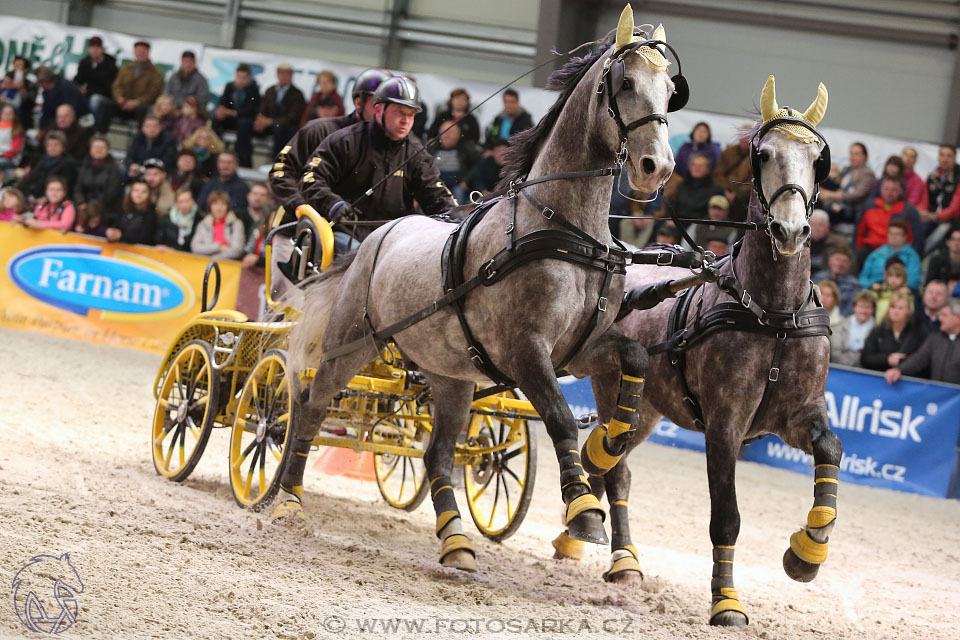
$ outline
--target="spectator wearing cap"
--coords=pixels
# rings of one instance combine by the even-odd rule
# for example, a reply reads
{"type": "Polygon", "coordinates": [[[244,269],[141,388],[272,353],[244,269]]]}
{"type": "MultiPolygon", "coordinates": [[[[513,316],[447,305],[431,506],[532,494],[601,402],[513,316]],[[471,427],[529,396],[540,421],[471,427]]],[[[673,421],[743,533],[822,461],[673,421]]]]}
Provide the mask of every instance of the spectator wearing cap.
{"type": "Polygon", "coordinates": [[[530,114],[520,105],[518,92],[510,87],[503,92],[503,111],[495,117],[491,124],[486,128],[485,139],[489,141],[498,138],[507,139],[511,136],[534,126],[533,120],[530,114]]]}
{"type": "Polygon", "coordinates": [[[902,219],[907,223],[908,239],[918,253],[923,253],[924,237],[924,230],[917,210],[902,198],[902,187],[900,178],[887,176],[881,181],[881,196],[875,200],[873,207],[865,212],[858,226],[856,243],[859,258],[863,261],[869,253],[887,242],[887,229],[891,220],[902,219]]]}
{"type": "Polygon", "coordinates": [[[815,273],[825,267],[826,256],[841,246],[849,246],[849,242],[845,237],[830,230],[830,223],[829,216],[824,210],[816,209],[812,212],[810,219],[811,230],[810,249],[811,273],[815,273]]]}
{"type": "Polygon", "coordinates": [[[218,191],[226,192],[229,196],[230,208],[239,215],[246,216],[246,200],[249,189],[246,182],[237,175],[238,164],[236,156],[232,153],[226,151],[219,154],[217,161],[217,176],[210,178],[202,189],[198,202],[201,209],[207,209],[207,201],[211,193],[218,191]]]}
{"type": "Polygon", "coordinates": [[[900,156],[903,164],[903,177],[905,184],[905,199],[911,204],[919,209],[926,189],[925,182],[914,170],[918,155],[916,149],[908,146],[903,149],[900,156]]]}
{"type": "Polygon", "coordinates": [[[162,160],[157,158],[150,158],[143,163],[143,171],[144,179],[150,187],[151,199],[158,213],[166,214],[174,204],[175,198],[175,192],[167,178],[166,166],[162,160]]]}
{"type": "Polygon", "coordinates": [[[189,190],[195,201],[199,196],[204,183],[200,174],[199,169],[194,152],[188,149],[183,149],[177,154],[176,165],[173,170],[169,175],[171,186],[176,193],[184,189],[189,190]]]}
{"type": "Polygon", "coordinates": [[[707,122],[698,122],[690,133],[690,140],[682,144],[677,153],[675,171],[683,178],[689,177],[689,163],[692,157],[697,154],[705,155],[709,161],[709,171],[712,173],[718,165],[721,154],[720,144],[712,142],[711,130],[707,122]]]}
{"type": "Polygon", "coordinates": [[[846,245],[842,245],[828,255],[826,267],[813,274],[812,281],[817,284],[825,280],[832,280],[837,286],[840,298],[838,304],[842,316],[849,316],[853,311],[853,301],[855,296],[862,288],[858,279],[851,273],[854,257],[852,249],[846,245]]]}
{"type": "MultiPolygon", "coordinates": [[[[727,248],[735,242],[739,235],[736,229],[710,224],[698,224],[693,231],[693,239],[700,245],[706,247],[708,240],[722,240],[727,248]]],[[[724,195],[718,194],[710,197],[708,201],[708,219],[714,222],[725,222],[729,220],[730,203],[724,195]]]]}
{"type": "Polygon", "coordinates": [[[102,39],[98,36],[94,36],[87,42],[87,49],[88,55],[80,61],[74,82],[83,94],[87,97],[90,109],[96,121],[100,120],[105,103],[111,99],[112,93],[112,85],[118,73],[115,58],[105,52],[102,39]]]}
{"type": "Polygon", "coordinates": [[[907,223],[899,218],[894,218],[889,221],[887,232],[887,242],[870,253],[866,260],[860,273],[860,283],[865,289],[883,281],[883,273],[888,260],[894,257],[898,258],[905,266],[907,273],[907,286],[915,292],[920,288],[922,265],[918,254],[907,242],[909,230],[907,223]]]}
{"type": "Polygon", "coordinates": [[[40,120],[38,124],[40,129],[47,129],[54,125],[56,118],[56,110],[61,105],[66,104],[72,107],[77,117],[82,117],[90,112],[87,99],[76,85],[57,74],[50,67],[42,66],[37,69],[37,79],[39,87],[43,90],[43,102],[40,120]]]}
{"type": "Polygon", "coordinates": [[[62,132],[54,131],[44,137],[44,155],[37,160],[28,170],[17,186],[32,202],[43,197],[47,181],[50,177],[59,176],[65,179],[68,195],[71,191],[76,178],[77,169],[75,160],[66,154],[66,139],[62,132]]]}
{"type": "Polygon", "coordinates": [[[276,156],[297,131],[306,106],[306,101],[301,91],[292,84],[293,69],[291,65],[284,63],[277,66],[277,84],[267,89],[260,103],[259,111],[254,126],[255,131],[273,136],[273,145],[272,156],[276,156]]]}
{"type": "Polygon", "coordinates": [[[456,122],[452,121],[446,121],[440,124],[442,133],[438,142],[431,146],[429,150],[435,157],[441,180],[451,192],[458,202],[467,202],[467,181],[475,166],[482,156],[482,151],[477,144],[464,138],[456,122]]]}
{"type": "Polygon", "coordinates": [[[134,44],[134,60],[123,66],[119,71],[112,85],[113,102],[105,105],[104,114],[98,128],[103,132],[107,131],[113,118],[118,115],[141,122],[151,106],[162,93],[164,86],[163,73],[150,59],[150,44],[144,41],[140,41],[134,44]]]}
{"type": "Polygon", "coordinates": [[[165,93],[171,96],[176,108],[180,109],[190,97],[194,98],[197,104],[205,113],[209,102],[209,90],[208,81],[197,68],[195,54],[190,50],[185,50],[181,57],[181,67],[171,75],[166,84],[165,93]]]}
{"type": "Polygon", "coordinates": [[[111,155],[109,143],[105,136],[97,134],[91,140],[89,153],[80,166],[74,192],[75,200],[81,207],[93,201],[99,201],[108,216],[120,211],[122,203],[124,175],[123,171],[111,155]]]}
{"type": "Polygon", "coordinates": [[[66,153],[78,162],[82,161],[87,156],[89,149],[90,131],[79,124],[73,107],[68,104],[63,104],[57,107],[54,124],[49,128],[39,133],[40,140],[51,131],[59,131],[64,134],[66,141],[66,153]]]}
{"type": "Polygon", "coordinates": [[[259,87],[252,77],[249,65],[242,63],[237,66],[233,80],[226,85],[220,97],[213,119],[213,129],[222,139],[224,131],[229,129],[237,132],[236,150],[241,166],[252,167],[252,141],[254,126],[259,109],[261,98],[259,87]]]}
{"type": "Polygon", "coordinates": [[[177,144],[175,138],[163,129],[157,116],[146,116],[143,121],[141,129],[133,138],[126,154],[125,163],[127,174],[130,178],[138,177],[142,172],[143,165],[148,159],[155,158],[161,160],[165,166],[174,166],[177,144]]]}
{"type": "Polygon", "coordinates": [[[498,138],[488,142],[488,146],[492,149],[492,153],[483,156],[478,162],[468,180],[470,191],[478,191],[484,194],[493,192],[500,179],[500,173],[504,165],[504,154],[509,147],[506,139],[498,138]]]}
{"type": "Polygon", "coordinates": [[[324,117],[337,117],[345,115],[345,109],[343,101],[337,90],[337,77],[331,70],[324,70],[318,73],[316,80],[316,87],[312,96],[303,113],[300,123],[301,127],[311,120],[324,117]]]}
{"type": "Polygon", "coordinates": [[[864,144],[855,141],[851,146],[849,152],[849,165],[842,170],[838,176],[839,188],[834,190],[828,189],[820,189],[820,200],[827,206],[833,223],[854,224],[857,215],[869,201],[869,196],[876,183],[876,177],[872,169],[867,165],[868,153],[864,144]]]}
{"type": "MultiPolygon", "coordinates": [[[[428,138],[433,139],[446,127],[441,127],[441,123],[448,122],[455,122],[459,128],[461,134],[464,139],[476,144],[480,143],[480,126],[474,115],[469,113],[470,109],[470,97],[465,88],[455,88],[450,94],[446,109],[437,114],[428,132],[428,138]]],[[[492,149],[493,140],[488,140],[488,147],[492,149]]],[[[505,138],[499,137],[495,140],[502,140],[505,138]]]]}
{"type": "Polygon", "coordinates": [[[149,186],[143,179],[138,179],[131,183],[127,194],[123,202],[122,211],[113,217],[110,226],[106,231],[106,237],[108,241],[135,244],[154,245],[156,240],[157,212],[151,199],[149,186]]]}
{"type": "Polygon", "coordinates": [[[952,298],[939,310],[940,329],[929,334],[918,350],[884,373],[888,384],[895,384],[903,374],[913,376],[924,375],[932,380],[954,384],[960,383],[960,345],[958,339],[960,332],[960,299],[952,298]]]}
{"type": "Polygon", "coordinates": [[[721,154],[713,174],[714,182],[724,190],[724,194],[731,203],[730,219],[744,222],[752,190],[752,171],[749,152],[750,139],[749,135],[743,135],[737,142],[726,147],[721,154]]]}
{"type": "Polygon", "coordinates": [[[706,218],[708,214],[708,203],[713,195],[723,195],[723,189],[714,182],[709,169],[710,161],[706,155],[696,154],[690,159],[689,176],[685,179],[676,174],[671,177],[664,191],[664,196],[668,206],[672,207],[677,216],[683,218],[706,218]]]}

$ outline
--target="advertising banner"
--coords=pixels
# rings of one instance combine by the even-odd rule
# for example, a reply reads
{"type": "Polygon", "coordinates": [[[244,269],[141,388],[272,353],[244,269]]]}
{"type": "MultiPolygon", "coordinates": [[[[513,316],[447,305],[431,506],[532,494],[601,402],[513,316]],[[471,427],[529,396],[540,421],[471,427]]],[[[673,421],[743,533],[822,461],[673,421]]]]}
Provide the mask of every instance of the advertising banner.
{"type": "MultiPolygon", "coordinates": [[[[831,429],[840,437],[844,450],[841,466],[841,481],[938,497],[960,497],[960,478],[956,478],[958,438],[960,434],[960,387],[906,378],[891,387],[879,373],[831,366],[825,395],[831,429]]],[[[747,445],[742,454],[743,459],[812,475],[813,458],[772,435],[747,445]]],[[[649,439],[650,442],[704,452],[704,434],[683,429],[663,418],[649,439]]],[[[597,412],[589,380],[570,379],[560,386],[576,417],[597,412]]]]}
{"type": "MultiPolygon", "coordinates": [[[[52,335],[161,353],[165,353],[171,342],[193,315],[199,313],[203,276],[209,258],[179,252],[103,241],[98,238],[77,234],[35,230],[0,222],[0,326],[35,331],[52,335]]],[[[220,264],[222,279],[218,308],[235,308],[240,273],[240,263],[224,261],[220,264]]]]}

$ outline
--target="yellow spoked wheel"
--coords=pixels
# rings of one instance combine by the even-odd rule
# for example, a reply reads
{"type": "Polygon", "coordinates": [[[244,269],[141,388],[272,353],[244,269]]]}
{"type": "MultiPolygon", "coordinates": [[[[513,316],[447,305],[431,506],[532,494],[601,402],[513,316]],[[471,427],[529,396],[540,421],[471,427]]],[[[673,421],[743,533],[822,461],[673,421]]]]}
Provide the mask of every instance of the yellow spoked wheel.
{"type": "Polygon", "coordinates": [[[219,374],[211,368],[212,350],[210,345],[200,340],[193,340],[185,344],[174,357],[161,384],[152,429],[152,457],[156,471],[171,480],[179,482],[187,478],[199,462],[209,438],[218,411],[217,402],[220,386],[219,374]]]}
{"type": "Polygon", "coordinates": [[[248,375],[242,388],[232,429],[229,453],[229,472],[232,491],[238,505],[258,511],[272,500],[278,491],[282,472],[288,457],[288,443],[292,436],[292,427],[295,423],[293,395],[287,371],[286,356],[283,351],[272,350],[264,354],[248,375]]]}
{"type": "MultiPolygon", "coordinates": [[[[471,515],[480,532],[490,540],[501,541],[511,536],[519,527],[529,507],[533,492],[535,476],[536,444],[526,419],[472,413],[466,443],[468,449],[480,449],[497,448],[492,452],[477,454],[464,467],[465,490],[471,515]]],[[[509,398],[517,398],[512,389],[497,395],[509,398]]]]}
{"type": "MultiPolygon", "coordinates": [[[[410,457],[394,453],[375,454],[374,453],[374,468],[378,486],[382,496],[390,506],[412,512],[417,509],[426,497],[429,489],[424,461],[421,457],[410,457]]],[[[429,416],[429,405],[418,405],[414,400],[401,402],[397,415],[374,428],[371,437],[374,442],[406,447],[411,447],[425,451],[430,436],[429,425],[409,416],[429,416]]]]}

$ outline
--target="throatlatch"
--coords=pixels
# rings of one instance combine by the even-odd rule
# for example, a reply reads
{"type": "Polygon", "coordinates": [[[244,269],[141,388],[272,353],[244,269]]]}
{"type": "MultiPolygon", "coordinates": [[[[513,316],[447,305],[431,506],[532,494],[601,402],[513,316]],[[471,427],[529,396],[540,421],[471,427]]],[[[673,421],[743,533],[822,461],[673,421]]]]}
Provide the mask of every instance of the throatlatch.
{"type": "Polygon", "coordinates": [[[622,374],[616,411],[609,423],[595,427],[588,437],[582,448],[582,455],[586,470],[593,475],[604,475],[617,464],[625,452],[627,444],[636,430],[644,383],[644,378],[622,374]]]}

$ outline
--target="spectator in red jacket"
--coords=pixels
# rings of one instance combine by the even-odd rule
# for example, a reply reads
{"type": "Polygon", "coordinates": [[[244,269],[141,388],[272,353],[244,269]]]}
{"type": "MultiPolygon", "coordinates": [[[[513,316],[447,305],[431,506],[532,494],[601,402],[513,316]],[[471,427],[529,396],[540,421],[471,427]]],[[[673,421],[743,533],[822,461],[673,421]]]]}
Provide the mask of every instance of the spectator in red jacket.
{"type": "Polygon", "coordinates": [[[68,188],[67,181],[59,176],[52,176],[46,180],[45,197],[38,202],[31,217],[23,216],[15,216],[13,220],[22,222],[25,226],[37,229],[52,229],[66,231],[71,230],[76,219],[76,210],[72,202],[67,199],[68,188]]]}
{"type": "Polygon", "coordinates": [[[856,243],[859,261],[863,264],[865,257],[873,250],[887,243],[887,229],[892,218],[903,218],[908,224],[908,242],[912,244],[919,255],[923,255],[923,241],[917,236],[923,233],[922,225],[917,210],[902,198],[901,182],[898,178],[884,177],[881,186],[881,195],[874,203],[874,207],[866,211],[858,226],[856,243]]]}
{"type": "Polygon", "coordinates": [[[900,156],[903,163],[904,170],[903,175],[906,186],[905,191],[905,199],[915,207],[920,208],[926,188],[924,180],[914,170],[918,155],[916,150],[912,147],[905,147],[902,151],[900,156]]]}

